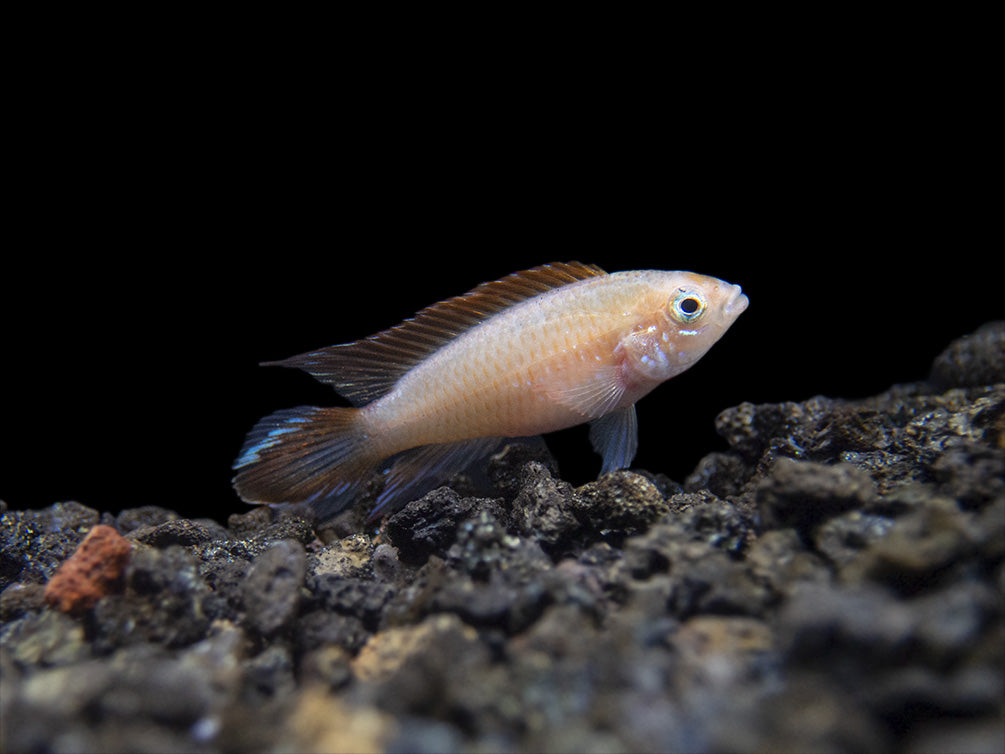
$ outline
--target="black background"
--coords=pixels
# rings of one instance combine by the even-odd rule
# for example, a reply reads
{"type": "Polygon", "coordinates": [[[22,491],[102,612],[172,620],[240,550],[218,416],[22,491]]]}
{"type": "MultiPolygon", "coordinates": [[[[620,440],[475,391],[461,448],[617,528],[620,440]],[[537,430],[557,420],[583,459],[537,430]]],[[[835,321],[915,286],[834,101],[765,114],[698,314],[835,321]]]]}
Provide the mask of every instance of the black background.
{"type": "MultiPolygon", "coordinates": [[[[48,86],[18,91],[15,197],[4,265],[3,451],[0,496],[14,509],[73,499],[104,511],[155,503],[192,515],[226,516],[247,509],[230,488],[231,464],[254,421],[273,410],[302,404],[339,404],[338,396],[303,373],[256,364],[376,333],[434,302],[522,268],[575,259],[608,269],[691,269],[743,285],[752,305],[700,363],[640,402],[640,467],[682,480],[702,455],[725,446],[712,429],[716,413],[737,403],[865,396],[926,375],[930,362],[949,341],[1004,313],[1000,280],[1000,212],[984,182],[990,176],[988,99],[968,72],[981,64],[924,47],[905,55],[851,55],[838,44],[816,57],[809,43],[785,53],[748,47],[718,67],[706,58],[640,52],[612,67],[588,56],[515,70],[499,59],[473,71],[441,57],[428,66],[390,66],[362,78],[318,50],[303,52],[283,65],[213,62],[205,67],[147,60],[138,72],[97,52],[84,67],[61,65],[41,73],[48,86]]],[[[582,427],[548,437],[567,479],[584,483],[600,469],[582,427]]]]}

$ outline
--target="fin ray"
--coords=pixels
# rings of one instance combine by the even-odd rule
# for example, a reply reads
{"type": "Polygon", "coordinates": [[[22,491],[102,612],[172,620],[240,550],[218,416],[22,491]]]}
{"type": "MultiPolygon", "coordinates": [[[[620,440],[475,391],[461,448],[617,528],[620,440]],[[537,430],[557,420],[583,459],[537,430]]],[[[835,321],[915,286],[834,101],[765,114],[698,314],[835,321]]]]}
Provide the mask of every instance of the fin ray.
{"type": "Polygon", "coordinates": [[[625,392],[625,386],[620,366],[616,364],[601,364],[587,374],[585,378],[576,383],[552,384],[543,389],[550,399],[575,411],[588,420],[598,419],[611,412],[615,408],[625,392]]]}
{"type": "Polygon", "coordinates": [[[353,491],[372,474],[380,460],[369,452],[358,409],[344,408],[320,408],[307,406],[276,412],[260,420],[248,435],[242,450],[233,467],[237,472],[233,480],[235,491],[247,502],[272,504],[325,503],[332,514],[351,500],[353,491]]]}
{"type": "Polygon", "coordinates": [[[457,442],[423,446],[401,454],[394,462],[388,472],[384,488],[377,499],[377,503],[370,515],[371,520],[388,511],[393,511],[406,495],[421,496],[453,475],[462,472],[473,463],[495,451],[505,438],[499,437],[485,437],[457,442]]]}
{"type": "Polygon", "coordinates": [[[325,348],[265,364],[299,368],[332,387],[356,406],[364,405],[386,394],[405,373],[445,344],[494,315],[514,305],[546,292],[581,280],[608,274],[595,265],[570,262],[545,265],[482,284],[467,293],[427,307],[403,323],[363,340],[325,348]]]}
{"type": "Polygon", "coordinates": [[[637,417],[634,404],[627,407],[614,411],[590,422],[589,438],[593,449],[603,457],[601,474],[629,467],[636,454],[638,446],[637,417]]]}

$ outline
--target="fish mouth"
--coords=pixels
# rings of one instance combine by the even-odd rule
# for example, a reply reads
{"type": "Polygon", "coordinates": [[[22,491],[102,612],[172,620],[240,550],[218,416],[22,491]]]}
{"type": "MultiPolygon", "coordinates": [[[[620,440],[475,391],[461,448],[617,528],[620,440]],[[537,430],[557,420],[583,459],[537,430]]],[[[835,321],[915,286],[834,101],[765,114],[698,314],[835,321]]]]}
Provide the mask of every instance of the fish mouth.
{"type": "Polygon", "coordinates": [[[725,305],[723,310],[725,315],[731,318],[735,318],[745,311],[749,304],[749,300],[747,296],[742,293],[742,288],[738,285],[733,285],[731,292],[731,296],[725,305]]]}

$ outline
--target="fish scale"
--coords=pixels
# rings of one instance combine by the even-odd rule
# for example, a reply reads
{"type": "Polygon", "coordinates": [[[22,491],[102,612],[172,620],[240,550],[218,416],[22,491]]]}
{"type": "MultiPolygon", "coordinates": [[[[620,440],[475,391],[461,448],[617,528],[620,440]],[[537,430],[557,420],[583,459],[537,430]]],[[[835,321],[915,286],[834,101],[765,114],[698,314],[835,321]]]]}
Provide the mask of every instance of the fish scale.
{"type": "MultiPolygon", "coordinates": [[[[393,408],[381,415],[383,398],[374,405],[374,421],[384,433],[400,433],[401,450],[411,446],[456,441],[475,434],[503,430],[510,435],[538,434],[567,426],[569,421],[580,423],[581,414],[551,401],[539,391],[525,389],[528,383],[544,383],[554,371],[569,375],[584,365],[583,353],[603,335],[596,326],[595,318],[584,319],[575,327],[556,330],[549,321],[554,315],[550,310],[531,312],[532,320],[518,305],[506,319],[488,320],[468,336],[442,349],[404,378],[388,398],[393,400],[393,408]],[[432,425],[426,420],[431,416],[450,417],[450,424],[432,425]],[[455,401],[474,398],[474,392],[481,399],[475,402],[466,400],[464,413],[457,413],[455,401]],[[547,374],[535,368],[535,364],[547,364],[547,374]],[[440,385],[437,391],[428,391],[429,384],[440,385]],[[411,411],[404,413],[398,406],[409,406],[411,411]]],[[[549,309],[561,310],[561,301],[557,299],[549,309]]]]}

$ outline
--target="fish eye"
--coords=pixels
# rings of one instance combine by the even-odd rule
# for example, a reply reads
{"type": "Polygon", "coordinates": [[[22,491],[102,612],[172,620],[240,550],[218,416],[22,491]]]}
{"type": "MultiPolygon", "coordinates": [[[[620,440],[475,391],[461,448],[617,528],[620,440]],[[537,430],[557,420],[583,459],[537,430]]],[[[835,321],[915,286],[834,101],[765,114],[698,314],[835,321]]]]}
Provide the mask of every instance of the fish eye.
{"type": "Polygon", "coordinates": [[[680,290],[671,300],[669,308],[672,316],[678,321],[685,324],[693,322],[700,317],[706,307],[705,301],[699,294],[683,290],[680,290]]]}

